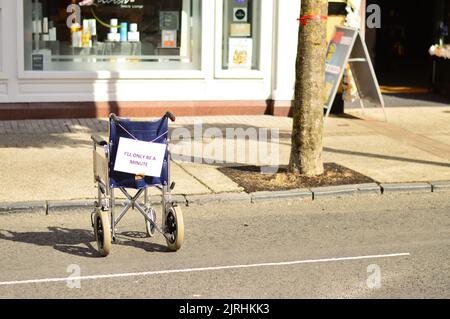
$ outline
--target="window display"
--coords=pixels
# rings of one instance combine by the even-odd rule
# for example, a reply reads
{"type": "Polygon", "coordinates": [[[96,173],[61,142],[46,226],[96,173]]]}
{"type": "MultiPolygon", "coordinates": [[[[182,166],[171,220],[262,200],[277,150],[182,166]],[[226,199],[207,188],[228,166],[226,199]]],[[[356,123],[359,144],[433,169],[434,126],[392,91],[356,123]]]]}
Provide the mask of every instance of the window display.
{"type": "Polygon", "coordinates": [[[201,23],[201,0],[119,0],[115,1],[97,0],[93,6],[79,6],[79,0],[52,1],[48,0],[24,0],[24,29],[25,71],[110,71],[156,69],[200,69],[201,23]]]}
{"type": "Polygon", "coordinates": [[[446,1],[441,3],[442,7],[442,13],[438,19],[437,23],[436,34],[436,38],[438,43],[431,46],[429,50],[430,55],[446,59],[450,59],[450,42],[449,35],[450,13],[450,1],[446,1]]]}
{"type": "Polygon", "coordinates": [[[226,70],[258,70],[260,66],[259,60],[261,12],[261,0],[224,0],[223,37],[223,46],[222,67],[226,70]]]}

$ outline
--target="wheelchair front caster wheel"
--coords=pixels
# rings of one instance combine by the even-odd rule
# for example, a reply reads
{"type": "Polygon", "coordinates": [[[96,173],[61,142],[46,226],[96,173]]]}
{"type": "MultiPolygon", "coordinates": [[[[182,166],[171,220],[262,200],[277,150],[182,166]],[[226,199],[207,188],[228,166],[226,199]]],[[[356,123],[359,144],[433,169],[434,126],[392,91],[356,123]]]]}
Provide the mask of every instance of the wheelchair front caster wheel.
{"type": "Polygon", "coordinates": [[[165,222],[166,228],[166,235],[169,237],[166,240],[169,249],[173,251],[178,251],[181,247],[184,241],[184,224],[183,215],[180,207],[167,206],[166,211],[166,224],[165,222]]]}
{"type": "Polygon", "coordinates": [[[103,211],[96,211],[94,218],[94,230],[97,243],[99,252],[102,257],[108,256],[111,250],[112,243],[111,236],[111,230],[109,218],[107,212],[103,211]]]}
{"type": "MultiPolygon", "coordinates": [[[[146,219],[145,220],[146,231],[147,237],[153,237],[155,234],[156,229],[155,225],[150,222],[146,219]]],[[[154,209],[152,208],[150,208],[147,213],[153,222],[156,224],[156,213],[154,209]]]]}

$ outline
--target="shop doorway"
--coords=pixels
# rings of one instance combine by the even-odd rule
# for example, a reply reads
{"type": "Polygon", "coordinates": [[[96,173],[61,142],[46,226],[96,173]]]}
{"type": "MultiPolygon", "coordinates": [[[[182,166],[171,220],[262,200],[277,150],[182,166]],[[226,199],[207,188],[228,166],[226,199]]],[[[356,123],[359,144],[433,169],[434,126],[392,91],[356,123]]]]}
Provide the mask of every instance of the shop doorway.
{"type": "Polygon", "coordinates": [[[380,84],[385,91],[400,91],[407,92],[432,91],[432,60],[428,52],[429,48],[435,41],[434,10],[440,0],[417,1],[399,0],[395,1],[389,0],[370,1],[379,5],[381,9],[381,29],[367,29],[368,42],[372,42],[371,51],[376,71],[380,84]]]}

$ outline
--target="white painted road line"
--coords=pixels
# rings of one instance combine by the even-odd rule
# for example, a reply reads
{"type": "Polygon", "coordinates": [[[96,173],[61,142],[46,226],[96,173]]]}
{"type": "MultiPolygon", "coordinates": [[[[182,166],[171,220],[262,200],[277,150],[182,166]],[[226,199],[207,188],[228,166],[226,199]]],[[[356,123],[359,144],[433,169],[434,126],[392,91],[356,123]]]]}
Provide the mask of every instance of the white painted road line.
{"type": "Polygon", "coordinates": [[[200,272],[224,270],[237,269],[241,269],[263,267],[288,266],[304,264],[323,263],[329,262],[350,261],[375,259],[412,256],[410,253],[400,253],[396,254],[375,255],[351,257],[333,258],[325,259],[307,260],[273,263],[266,263],[243,265],[220,266],[214,267],[195,268],[183,269],[167,270],[131,273],[102,275],[82,276],[77,277],[55,278],[39,279],[18,281],[0,282],[0,286],[7,286],[29,284],[49,283],[75,281],[102,279],[119,278],[129,277],[150,276],[170,274],[196,272],[200,272]]]}

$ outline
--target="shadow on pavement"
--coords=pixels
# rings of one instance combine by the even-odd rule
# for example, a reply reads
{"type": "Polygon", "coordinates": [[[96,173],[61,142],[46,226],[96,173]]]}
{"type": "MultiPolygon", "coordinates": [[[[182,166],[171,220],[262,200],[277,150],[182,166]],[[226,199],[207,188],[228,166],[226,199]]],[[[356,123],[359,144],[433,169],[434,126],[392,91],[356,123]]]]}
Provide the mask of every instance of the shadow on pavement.
{"type": "MultiPolygon", "coordinates": [[[[25,243],[40,246],[44,246],[53,247],[55,250],[72,255],[89,258],[96,258],[100,257],[96,247],[95,239],[93,231],[82,229],[72,229],[57,227],[48,227],[49,232],[17,232],[0,229],[0,240],[25,243]]],[[[117,244],[142,249],[148,252],[171,252],[166,246],[145,241],[137,241],[128,239],[124,237],[144,239],[145,233],[139,233],[139,236],[132,237],[132,234],[138,234],[136,232],[121,233],[117,244]]]]}
{"type": "Polygon", "coordinates": [[[92,141],[87,136],[94,134],[105,134],[107,131],[108,121],[100,119],[89,119],[89,124],[84,123],[84,119],[71,119],[67,120],[35,120],[7,121],[1,122],[0,126],[8,127],[10,129],[4,134],[0,134],[0,148],[44,148],[48,147],[60,149],[68,147],[71,148],[88,148],[92,146],[92,141]],[[78,134],[74,135],[74,133],[83,133],[87,134],[86,136],[78,134]]]}
{"type": "Polygon", "coordinates": [[[435,166],[446,167],[450,167],[450,164],[441,162],[437,162],[424,160],[393,156],[384,155],[371,153],[342,150],[328,147],[324,147],[324,151],[326,152],[338,154],[355,156],[388,160],[418,164],[430,165],[435,166]]]}
{"type": "Polygon", "coordinates": [[[221,122],[203,123],[200,121],[198,125],[192,124],[188,124],[172,125],[169,129],[169,134],[172,143],[177,143],[181,141],[200,139],[205,136],[206,131],[209,138],[211,134],[216,138],[222,138],[226,140],[254,140],[258,141],[262,137],[267,137],[264,133],[267,129],[267,136],[268,140],[272,137],[271,133],[271,129],[278,129],[278,139],[291,139],[291,129],[282,129],[278,127],[266,127],[263,125],[251,125],[243,123],[219,123],[221,122]],[[180,135],[178,134],[188,134],[188,136],[180,135]],[[214,131],[208,131],[212,129],[214,131]],[[220,132],[221,135],[217,134],[220,132]]]}
{"type": "MultiPolygon", "coordinates": [[[[439,95],[434,93],[392,93],[388,94],[383,94],[384,101],[387,108],[394,107],[439,107],[448,106],[450,103],[450,99],[444,96],[439,95]]],[[[359,109],[360,107],[359,100],[351,103],[346,103],[345,107],[351,109],[355,108],[359,109]]]]}

